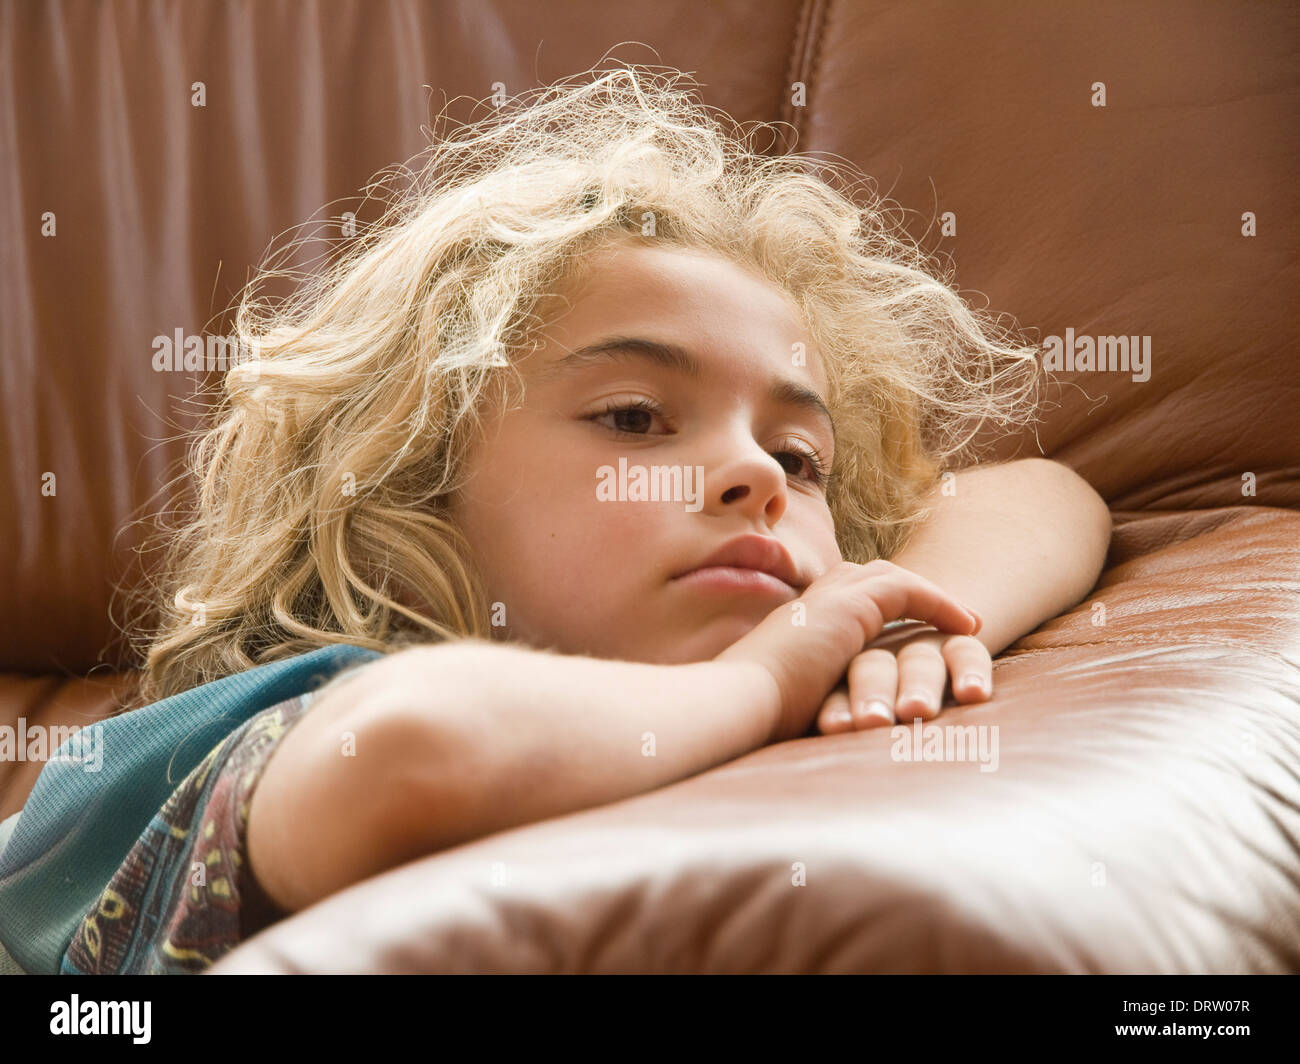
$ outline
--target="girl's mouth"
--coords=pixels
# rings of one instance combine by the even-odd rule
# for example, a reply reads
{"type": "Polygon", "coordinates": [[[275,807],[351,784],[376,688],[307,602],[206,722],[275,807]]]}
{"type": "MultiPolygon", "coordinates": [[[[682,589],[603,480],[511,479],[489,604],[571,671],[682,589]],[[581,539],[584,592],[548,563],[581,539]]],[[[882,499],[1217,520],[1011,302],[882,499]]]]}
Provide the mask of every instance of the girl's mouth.
{"type": "Polygon", "coordinates": [[[782,580],[762,570],[732,566],[706,566],[691,571],[676,578],[673,582],[703,591],[736,592],[789,596],[798,594],[796,590],[782,580]]]}

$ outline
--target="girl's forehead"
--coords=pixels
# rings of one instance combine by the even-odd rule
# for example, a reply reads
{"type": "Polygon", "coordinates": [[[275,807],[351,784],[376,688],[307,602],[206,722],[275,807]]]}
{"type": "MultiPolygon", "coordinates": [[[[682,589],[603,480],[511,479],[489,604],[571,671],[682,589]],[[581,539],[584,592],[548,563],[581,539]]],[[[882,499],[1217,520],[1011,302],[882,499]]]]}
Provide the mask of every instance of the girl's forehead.
{"type": "Polygon", "coordinates": [[[626,339],[686,350],[707,365],[725,361],[731,372],[761,371],[765,364],[782,364],[790,376],[803,377],[824,393],[826,379],[818,348],[793,297],[753,268],[706,249],[635,245],[601,249],[582,266],[579,277],[557,287],[544,302],[546,307],[544,335],[549,356],[544,362],[559,362],[573,352],[612,340],[626,339]]]}

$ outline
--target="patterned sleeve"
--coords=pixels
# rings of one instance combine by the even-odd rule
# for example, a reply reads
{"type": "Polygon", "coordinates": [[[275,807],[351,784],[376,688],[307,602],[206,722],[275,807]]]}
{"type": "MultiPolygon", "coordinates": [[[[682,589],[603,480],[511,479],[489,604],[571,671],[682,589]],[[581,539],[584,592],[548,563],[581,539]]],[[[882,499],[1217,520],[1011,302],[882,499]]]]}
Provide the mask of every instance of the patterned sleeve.
{"type": "Polygon", "coordinates": [[[78,926],[61,964],[61,974],[175,974],[201,972],[244,940],[282,916],[248,875],[245,837],[250,796],[277,744],[320,692],[316,690],[281,702],[251,717],[210,752],[179,785],[146,828],[96,902],[78,926]]]}

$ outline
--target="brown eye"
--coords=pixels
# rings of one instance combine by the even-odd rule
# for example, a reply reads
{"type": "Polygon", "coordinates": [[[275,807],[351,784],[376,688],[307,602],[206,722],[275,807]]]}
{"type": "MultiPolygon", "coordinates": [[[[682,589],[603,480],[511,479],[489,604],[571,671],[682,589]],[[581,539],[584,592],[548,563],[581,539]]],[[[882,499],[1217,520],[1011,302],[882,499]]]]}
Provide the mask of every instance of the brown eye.
{"type": "Polygon", "coordinates": [[[615,427],[622,431],[626,431],[634,433],[648,431],[652,419],[650,413],[640,408],[624,408],[612,412],[614,417],[615,427]]]}
{"type": "Polygon", "coordinates": [[[788,459],[783,464],[787,472],[795,476],[799,476],[803,473],[804,465],[808,460],[803,456],[796,452],[792,451],[784,451],[780,452],[776,452],[775,456],[780,462],[782,458],[788,459]]]}
{"type": "Polygon", "coordinates": [[[787,468],[787,472],[820,488],[825,488],[831,476],[819,452],[802,445],[788,447],[784,450],[772,452],[779,462],[783,456],[792,459],[796,468],[787,468]],[[805,462],[808,467],[807,475],[803,471],[805,462]]]}
{"type": "Polygon", "coordinates": [[[632,435],[648,435],[655,417],[662,413],[658,406],[649,400],[642,398],[611,402],[605,409],[590,419],[598,421],[612,416],[614,423],[606,425],[614,431],[632,435]]]}

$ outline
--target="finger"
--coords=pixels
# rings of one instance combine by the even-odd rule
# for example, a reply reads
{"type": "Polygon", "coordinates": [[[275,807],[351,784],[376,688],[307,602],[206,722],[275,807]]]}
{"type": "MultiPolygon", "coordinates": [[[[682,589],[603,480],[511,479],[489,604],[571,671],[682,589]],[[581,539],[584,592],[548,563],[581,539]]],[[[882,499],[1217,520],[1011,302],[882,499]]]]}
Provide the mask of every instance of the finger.
{"type": "Polygon", "coordinates": [[[847,688],[840,686],[833,690],[827,697],[818,713],[817,720],[819,732],[826,735],[852,731],[854,727],[847,688]]]}
{"type": "Polygon", "coordinates": [[[862,729],[894,724],[894,704],[898,686],[898,661],[894,653],[881,647],[861,652],[852,659],[847,670],[849,696],[855,728],[862,729]]]}
{"type": "Polygon", "coordinates": [[[897,619],[908,618],[926,621],[937,628],[957,634],[972,634],[979,629],[981,622],[975,614],[963,606],[950,594],[931,582],[910,571],[895,566],[886,571],[871,571],[864,573],[864,580],[869,590],[870,597],[882,614],[882,624],[897,619]]]}
{"type": "Polygon", "coordinates": [[[895,706],[898,721],[910,721],[917,718],[928,720],[937,716],[940,710],[948,677],[948,666],[939,649],[930,643],[916,643],[901,648],[897,654],[899,673],[899,693],[895,706]]]}
{"type": "Polygon", "coordinates": [[[963,703],[985,701],[992,695],[992,660],[988,650],[979,640],[965,636],[955,636],[945,642],[941,652],[951,679],[953,695],[956,700],[963,703]]]}

